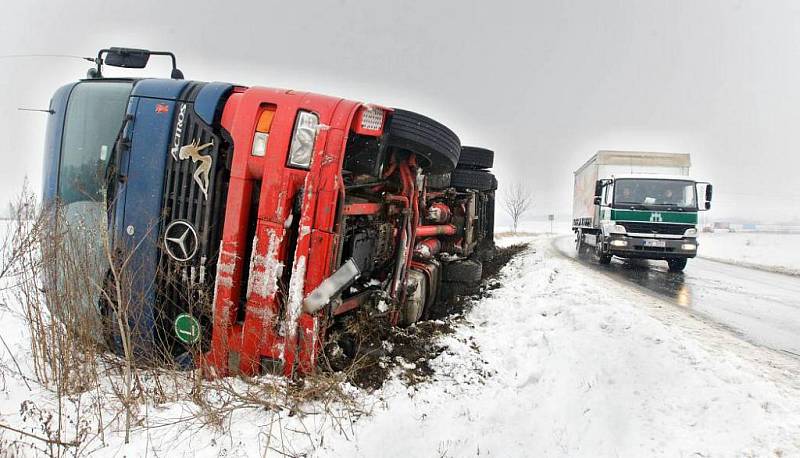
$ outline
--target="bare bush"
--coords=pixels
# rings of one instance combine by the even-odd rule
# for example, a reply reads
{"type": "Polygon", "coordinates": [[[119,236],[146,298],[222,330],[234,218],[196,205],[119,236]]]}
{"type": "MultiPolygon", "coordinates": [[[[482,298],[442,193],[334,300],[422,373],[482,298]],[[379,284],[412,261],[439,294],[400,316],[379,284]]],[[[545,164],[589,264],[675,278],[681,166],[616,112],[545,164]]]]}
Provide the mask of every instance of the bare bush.
{"type": "Polygon", "coordinates": [[[529,210],[533,203],[532,194],[523,183],[516,182],[504,191],[504,208],[512,220],[512,232],[516,234],[519,223],[524,214],[529,210]]]}
{"type": "MultiPolygon", "coordinates": [[[[0,335],[0,340],[11,357],[8,373],[20,378],[30,385],[37,384],[53,393],[55,405],[26,400],[20,408],[22,424],[8,424],[0,420],[0,449],[13,450],[31,448],[38,454],[53,456],[76,456],[103,448],[108,442],[106,434],[109,429],[121,432],[125,443],[130,442],[132,433],[159,426],[146,419],[146,407],[178,401],[194,407],[194,412],[175,419],[172,427],[212,427],[224,432],[233,411],[255,409],[264,413],[271,427],[264,449],[292,454],[297,444],[273,443],[271,437],[282,435],[283,418],[290,416],[297,422],[310,415],[324,418],[344,431],[362,411],[351,392],[344,389],[347,372],[325,372],[296,380],[270,376],[206,380],[199,369],[179,370],[169,349],[159,347],[136,349],[139,315],[135,305],[142,300],[135,286],[136,269],[129,257],[113,251],[105,226],[104,207],[100,218],[91,219],[91,212],[84,208],[75,215],[62,208],[39,209],[32,193],[25,191],[14,205],[15,219],[10,223],[0,259],[0,278],[5,286],[3,292],[17,307],[11,310],[26,323],[30,352],[25,364],[17,360],[0,335]]],[[[191,351],[197,359],[202,353],[199,342],[191,351]]]]}

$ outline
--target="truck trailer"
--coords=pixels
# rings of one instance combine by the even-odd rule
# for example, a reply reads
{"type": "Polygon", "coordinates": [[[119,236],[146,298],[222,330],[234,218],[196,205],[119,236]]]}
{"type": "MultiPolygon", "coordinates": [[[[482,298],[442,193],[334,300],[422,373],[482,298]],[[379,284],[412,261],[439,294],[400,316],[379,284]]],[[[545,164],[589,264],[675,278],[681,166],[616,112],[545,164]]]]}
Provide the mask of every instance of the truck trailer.
{"type": "Polygon", "coordinates": [[[687,260],[696,256],[698,246],[697,237],[698,211],[710,210],[713,187],[708,183],[696,181],[688,177],[691,164],[690,154],[624,151],[599,151],[574,173],[573,223],[572,228],[576,235],[576,249],[580,255],[592,249],[600,264],[610,264],[612,257],[666,260],[671,272],[680,272],[686,267],[687,260]]]}
{"type": "MultiPolygon", "coordinates": [[[[63,230],[83,231],[77,220],[105,220],[110,249],[109,262],[93,269],[100,275],[86,307],[104,323],[116,323],[123,309],[137,355],[168,353],[175,361],[202,367],[210,376],[275,373],[291,376],[314,371],[327,332],[339,319],[358,310],[403,326],[421,319],[438,303],[443,282],[474,282],[481,278],[481,261],[493,251],[494,195],[498,182],[490,172],[494,152],[484,148],[462,146],[457,135],[441,123],[415,112],[301,91],[184,80],[172,53],[125,48],[101,49],[87,78],[59,88],[51,100],[44,163],[43,203],[63,230]],[[169,56],[173,66],[171,78],[104,78],[104,65],[143,69],[152,56],[169,56]],[[122,268],[129,272],[125,295],[112,290],[122,268]],[[123,308],[113,302],[122,296],[131,302],[123,308]]],[[[119,326],[100,324],[108,342],[119,349],[119,326]]]]}

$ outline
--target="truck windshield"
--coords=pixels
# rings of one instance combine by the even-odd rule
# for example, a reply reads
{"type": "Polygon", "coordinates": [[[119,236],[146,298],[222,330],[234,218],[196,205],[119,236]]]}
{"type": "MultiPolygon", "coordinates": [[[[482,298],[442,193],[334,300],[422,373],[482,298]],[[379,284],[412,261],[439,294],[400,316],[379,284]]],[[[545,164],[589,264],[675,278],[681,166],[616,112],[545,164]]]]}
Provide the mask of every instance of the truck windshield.
{"type": "Polygon", "coordinates": [[[108,81],[106,82],[81,82],[73,89],[67,105],[63,135],[59,170],[58,191],[61,202],[65,204],[84,201],[101,202],[105,168],[124,118],[132,83],[123,81],[108,81]]]}
{"type": "Polygon", "coordinates": [[[695,182],[691,181],[656,179],[617,179],[614,185],[614,206],[639,208],[656,207],[669,207],[680,210],[697,210],[695,182]]]}

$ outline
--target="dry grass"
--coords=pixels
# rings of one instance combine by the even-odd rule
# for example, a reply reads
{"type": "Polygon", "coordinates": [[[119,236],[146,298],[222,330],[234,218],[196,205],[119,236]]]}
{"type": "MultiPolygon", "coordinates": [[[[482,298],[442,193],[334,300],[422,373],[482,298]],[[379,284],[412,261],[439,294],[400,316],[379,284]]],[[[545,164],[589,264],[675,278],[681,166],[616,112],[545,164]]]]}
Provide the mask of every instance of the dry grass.
{"type": "Polygon", "coordinates": [[[519,237],[531,236],[535,236],[545,234],[545,233],[528,232],[520,231],[515,232],[509,231],[504,232],[494,233],[495,238],[519,237]]]}
{"type": "MultiPolygon", "coordinates": [[[[178,370],[169,351],[149,351],[145,359],[133,345],[136,329],[134,273],[127,256],[112,252],[104,227],[82,227],[80,231],[65,231],[64,215],[51,209],[37,209],[35,196],[25,191],[14,206],[17,213],[0,252],[0,280],[6,285],[2,292],[13,307],[3,306],[27,325],[29,352],[23,365],[1,337],[0,341],[10,357],[0,372],[23,380],[33,394],[20,407],[19,421],[11,425],[0,415],[0,456],[26,454],[57,456],[79,456],[105,449],[110,443],[129,443],[132,433],[167,426],[175,429],[209,429],[223,435],[231,427],[230,418],[236,411],[251,410],[261,412],[269,426],[262,450],[292,456],[298,445],[272,439],[284,437],[285,419],[292,416],[293,436],[303,435],[303,419],[314,414],[345,431],[363,411],[350,391],[345,389],[348,372],[323,372],[296,380],[270,376],[205,380],[198,370],[178,370]],[[146,414],[149,407],[179,403],[187,407],[179,417],[156,425],[146,414]],[[121,351],[109,352],[108,342],[112,337],[122,344],[121,351]],[[39,387],[51,392],[50,400],[33,395],[39,387]],[[105,303],[105,314],[97,311],[105,303]]],[[[311,449],[316,445],[308,435],[311,449]]]]}

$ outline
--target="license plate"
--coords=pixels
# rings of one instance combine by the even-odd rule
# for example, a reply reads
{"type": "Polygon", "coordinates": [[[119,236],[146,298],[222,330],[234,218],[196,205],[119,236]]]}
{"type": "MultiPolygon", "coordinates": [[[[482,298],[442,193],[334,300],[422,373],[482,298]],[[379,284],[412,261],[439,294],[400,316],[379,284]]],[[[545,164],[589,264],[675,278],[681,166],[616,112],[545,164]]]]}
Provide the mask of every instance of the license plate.
{"type": "Polygon", "coordinates": [[[655,247],[664,248],[665,246],[665,241],[661,240],[645,240],[644,242],[645,246],[650,247],[655,247]]]}

